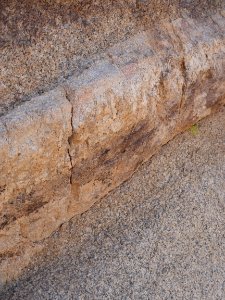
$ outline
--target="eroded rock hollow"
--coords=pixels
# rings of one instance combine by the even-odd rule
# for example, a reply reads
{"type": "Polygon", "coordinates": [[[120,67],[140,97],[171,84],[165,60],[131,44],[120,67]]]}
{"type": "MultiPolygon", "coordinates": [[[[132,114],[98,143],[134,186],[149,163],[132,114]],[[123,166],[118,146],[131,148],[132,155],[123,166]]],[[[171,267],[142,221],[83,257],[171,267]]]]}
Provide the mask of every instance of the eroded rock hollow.
{"type": "Polygon", "coordinates": [[[147,160],[165,143],[225,103],[225,6],[223,1],[165,1],[78,1],[74,0],[44,1],[18,1],[10,0],[0,2],[0,114],[0,238],[1,282],[18,275],[30,261],[33,255],[42,249],[42,241],[63,223],[86,210],[95,202],[132,175],[138,165],[147,160]]]}

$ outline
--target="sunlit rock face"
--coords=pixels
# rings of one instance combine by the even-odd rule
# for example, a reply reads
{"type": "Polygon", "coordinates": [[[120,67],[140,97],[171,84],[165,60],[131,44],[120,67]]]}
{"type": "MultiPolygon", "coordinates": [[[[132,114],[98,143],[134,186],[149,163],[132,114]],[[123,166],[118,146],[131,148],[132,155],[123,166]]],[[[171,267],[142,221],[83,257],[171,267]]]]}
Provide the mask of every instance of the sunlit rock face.
{"type": "Polygon", "coordinates": [[[168,1],[97,1],[19,1],[2,1],[0,12],[1,16],[0,63],[1,67],[0,96],[1,113],[0,122],[0,237],[1,281],[17,276],[29,262],[34,254],[42,249],[42,241],[61,225],[75,215],[84,212],[95,202],[132,175],[138,165],[147,160],[164,144],[176,135],[209,114],[225,102],[225,12],[220,1],[202,1],[197,7],[193,7],[193,1],[173,1],[173,5],[168,7],[168,1]]]}
{"type": "Polygon", "coordinates": [[[195,19],[203,18],[221,11],[224,0],[201,0],[196,4],[196,0],[175,0],[171,1],[165,0],[131,0],[121,1],[101,0],[97,1],[89,0],[27,0],[23,1],[9,0],[1,0],[0,7],[0,114],[19,103],[54,87],[72,74],[78,75],[92,64],[94,60],[99,59],[106,49],[123,40],[124,41],[135,34],[148,29],[163,19],[172,20],[184,16],[189,16],[195,19]]]}

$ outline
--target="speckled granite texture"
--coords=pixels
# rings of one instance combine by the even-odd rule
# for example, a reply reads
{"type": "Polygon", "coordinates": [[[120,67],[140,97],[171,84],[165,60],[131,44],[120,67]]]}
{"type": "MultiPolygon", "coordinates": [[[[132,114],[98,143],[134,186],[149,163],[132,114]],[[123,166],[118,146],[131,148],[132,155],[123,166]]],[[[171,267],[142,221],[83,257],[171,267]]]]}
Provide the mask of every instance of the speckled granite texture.
{"type": "MultiPolygon", "coordinates": [[[[3,19],[4,35],[3,50],[6,54],[0,56],[7,64],[1,69],[5,79],[1,81],[4,90],[4,80],[17,89],[17,84],[13,80],[18,80],[22,98],[18,102],[15,108],[11,108],[0,117],[0,281],[3,282],[18,275],[31,260],[33,255],[42,249],[44,240],[48,237],[62,224],[77,214],[81,214],[88,209],[98,200],[130,177],[139,165],[146,161],[159,150],[161,146],[202,118],[207,116],[225,103],[225,14],[219,2],[211,6],[209,2],[201,2],[192,13],[181,3],[166,14],[166,5],[164,1],[143,2],[139,8],[146,5],[146,15],[155,9],[154,16],[148,18],[143,14],[143,24],[148,24],[148,30],[142,30],[135,34],[131,29],[129,38],[118,34],[119,41],[110,47],[101,30],[110,35],[107,28],[114,30],[125,28],[122,23],[116,24],[114,10],[119,4],[112,4],[111,11],[107,4],[99,9],[100,2],[90,2],[98,7],[97,12],[91,10],[92,6],[85,1],[76,6],[90,11],[90,15],[105,12],[106,8],[112,19],[107,14],[98,32],[97,37],[90,38],[89,32],[83,32],[86,39],[79,50],[87,62],[95,51],[91,45],[101,46],[99,38],[105,41],[102,54],[85,69],[63,81],[59,80],[57,63],[67,53],[66,49],[70,45],[72,50],[77,49],[68,43],[67,29],[76,42],[80,35],[74,30],[70,31],[66,25],[71,19],[65,17],[54,23],[56,4],[38,2],[38,6],[26,1],[21,6],[9,2],[0,13],[12,12],[12,18],[3,19]],[[35,85],[41,88],[40,80],[44,80],[50,90],[27,100],[26,83],[35,93],[35,85]],[[28,45],[19,43],[22,35],[30,32],[32,43],[28,45]],[[46,48],[46,37],[51,33],[55,39],[50,48],[46,48]],[[8,56],[9,45],[13,54],[20,53],[13,62],[8,56]],[[63,42],[63,51],[58,53],[58,43],[61,37],[63,42]],[[66,31],[54,31],[58,25],[66,27],[66,31]],[[51,81],[54,76],[58,85],[51,89],[51,81]],[[19,51],[29,50],[30,60],[19,51]],[[24,11],[32,6],[29,14],[24,15],[24,11]],[[11,67],[16,67],[15,72],[9,74],[11,67]],[[34,67],[34,71],[29,73],[27,68],[34,67]],[[47,15],[48,23],[42,14],[47,15]],[[180,17],[178,7],[183,7],[180,12],[180,17]],[[174,17],[169,15],[176,11],[174,17]],[[49,66],[56,70],[55,74],[49,66]],[[38,26],[39,30],[33,30],[38,26]]],[[[63,3],[59,6],[67,12],[76,10],[71,3],[63,3]]],[[[121,13],[118,21],[125,22],[126,14],[121,13]]],[[[121,3],[130,7],[129,1],[121,3]]],[[[0,98],[5,103],[4,94],[0,98]]],[[[135,27],[141,28],[137,21],[135,27]]]]}
{"type": "Polygon", "coordinates": [[[129,0],[123,1],[101,0],[96,1],[90,0],[79,1],[75,0],[0,0],[0,114],[4,113],[14,105],[29,99],[33,96],[42,93],[55,86],[70,75],[79,73],[91,65],[93,61],[101,56],[107,48],[122,40],[126,39],[139,32],[150,28],[161,19],[173,19],[188,15],[195,18],[203,18],[220,10],[224,4],[224,0],[203,0],[199,1],[179,0],[170,1],[166,0],[129,0]]]}
{"type": "Polygon", "coordinates": [[[160,152],[138,170],[131,179],[119,187],[106,198],[81,216],[75,218],[65,225],[46,242],[44,254],[40,261],[34,261],[28,272],[19,280],[4,288],[0,294],[0,298],[5,300],[56,299],[60,300],[79,299],[135,299],[164,300],[168,299],[185,300],[223,300],[225,293],[225,149],[225,108],[220,112],[198,124],[198,130],[185,132],[163,147],[160,152]]]}

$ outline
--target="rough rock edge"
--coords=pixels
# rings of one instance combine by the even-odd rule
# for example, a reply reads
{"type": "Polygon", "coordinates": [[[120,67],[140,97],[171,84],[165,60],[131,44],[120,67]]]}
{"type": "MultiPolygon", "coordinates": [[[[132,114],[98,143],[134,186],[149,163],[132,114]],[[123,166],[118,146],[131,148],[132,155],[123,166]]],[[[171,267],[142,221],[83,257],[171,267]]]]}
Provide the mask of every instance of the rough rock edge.
{"type": "Polygon", "coordinates": [[[0,17],[1,36],[0,41],[0,62],[1,66],[0,79],[0,115],[6,113],[23,101],[28,101],[35,96],[39,95],[60,84],[72,74],[77,75],[99,58],[106,49],[114,44],[150,27],[161,20],[166,18],[175,19],[184,15],[188,15],[194,18],[203,18],[220,10],[224,5],[223,0],[212,1],[208,0],[195,1],[179,0],[168,1],[162,0],[152,1],[112,1],[108,0],[92,1],[88,0],[84,1],[69,0],[48,1],[42,0],[36,1],[26,0],[22,1],[8,0],[1,0],[0,17]]]}
{"type": "MultiPolygon", "coordinates": [[[[2,252],[2,255],[6,258],[2,263],[1,270],[2,268],[1,280],[2,282],[20,273],[22,267],[28,264],[33,254],[36,253],[42,249],[42,242],[50,233],[40,238],[34,239],[21,235],[23,237],[21,246],[21,240],[12,247],[7,250],[2,252]],[[15,265],[19,268],[16,269],[11,267],[15,265]]],[[[74,169],[77,164],[76,158],[72,150],[74,146],[73,137],[78,132],[74,132],[74,123],[75,114],[74,111],[74,104],[76,108],[77,102],[73,98],[73,89],[70,85],[59,87],[63,95],[61,98],[66,107],[69,104],[68,122],[70,125],[67,133],[65,133],[67,142],[66,148],[65,147],[69,163],[67,167],[70,170],[66,174],[68,177],[68,183],[71,190],[73,187],[73,183],[74,169]],[[70,87],[68,91],[68,86],[70,87]]],[[[185,104],[185,98],[187,82],[187,74],[185,56],[185,52],[183,48],[180,62],[181,73],[183,77],[182,81],[181,96],[179,104],[179,115],[181,114],[181,110],[185,104]]],[[[95,202],[99,199],[90,199],[85,206],[78,202],[74,209],[64,218],[58,223],[52,225],[50,232],[56,229],[59,225],[67,220],[77,213],[83,212],[95,202]]],[[[195,122],[199,119],[205,116],[211,112],[211,107],[209,110],[201,112],[197,119],[191,121],[166,137],[166,139],[161,142],[161,145],[165,143],[176,134],[192,124],[191,122],[195,122]]],[[[114,184],[113,188],[129,177],[133,172],[137,166],[139,164],[143,161],[148,159],[155,151],[154,149],[153,153],[149,154],[140,161],[138,163],[130,173],[114,184]]],[[[39,105],[37,101],[31,102],[23,104],[20,109],[26,111],[26,107],[32,105],[39,105]]],[[[4,122],[3,125],[9,137],[10,135],[10,130],[4,122]]],[[[131,136],[139,131],[138,127],[134,127],[134,131],[131,131],[131,136]]],[[[178,38],[180,41],[180,48],[183,47],[183,42],[178,34],[178,38]]],[[[104,196],[110,189],[108,189],[98,196],[100,197],[104,196]]],[[[212,103],[215,104],[224,104],[224,98],[220,99],[220,103],[212,103]]],[[[176,28],[172,28],[176,35],[177,33],[176,28]]],[[[52,93],[51,91],[44,96],[48,98],[48,95],[52,93]]],[[[17,108],[11,113],[18,113],[17,108]]],[[[4,231],[1,236],[4,240],[4,231]]],[[[77,79],[73,77],[72,81],[76,81],[77,79]]],[[[14,237],[12,232],[10,239],[14,237]]],[[[223,29],[219,26],[220,29],[223,33],[223,29]]],[[[40,108],[41,112],[43,109],[41,106],[40,108]]],[[[4,117],[0,120],[4,121],[4,117]]],[[[86,117],[88,120],[88,113],[86,117]]],[[[217,22],[215,26],[218,26],[217,22]]],[[[162,88],[166,88],[163,85],[162,88]]],[[[40,101],[40,107],[42,104],[40,101]]],[[[88,150],[91,152],[91,148],[88,150]]],[[[90,156],[93,153],[89,153],[90,156]]],[[[90,161],[92,160],[92,156],[91,157],[90,161]]],[[[117,48],[121,46],[117,46],[117,48]]],[[[162,83],[164,85],[163,80],[162,83]]],[[[63,113],[62,116],[64,118],[63,113]]]]}

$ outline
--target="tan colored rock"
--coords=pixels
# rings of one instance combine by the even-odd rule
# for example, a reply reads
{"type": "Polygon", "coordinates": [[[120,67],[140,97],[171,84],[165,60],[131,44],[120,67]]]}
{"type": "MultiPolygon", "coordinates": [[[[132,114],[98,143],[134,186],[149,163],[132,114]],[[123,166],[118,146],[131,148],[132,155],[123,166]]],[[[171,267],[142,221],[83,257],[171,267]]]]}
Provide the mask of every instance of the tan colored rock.
{"type": "Polygon", "coordinates": [[[0,108],[0,114],[4,113],[25,99],[29,99],[35,95],[54,87],[63,81],[67,77],[74,73],[78,75],[94,61],[104,54],[107,48],[140,32],[148,29],[163,19],[174,19],[186,14],[198,18],[220,11],[224,0],[200,0],[196,6],[195,1],[179,0],[168,1],[164,0],[130,0],[122,1],[100,0],[96,1],[88,0],[83,1],[73,0],[35,0],[1,0],[0,7],[0,108]]]}
{"type": "Polygon", "coordinates": [[[0,225],[1,229],[0,234],[1,281],[16,276],[29,261],[34,254],[42,249],[42,241],[61,225],[75,215],[87,210],[91,205],[129,177],[141,163],[147,160],[164,144],[177,134],[212,112],[217,106],[225,104],[225,36],[224,31],[225,19],[219,14],[201,21],[188,18],[179,18],[170,22],[165,20],[148,30],[140,33],[125,41],[113,46],[107,50],[103,59],[99,60],[79,76],[72,77],[59,87],[43,95],[21,105],[0,118],[0,225]]]}
{"type": "Polygon", "coordinates": [[[54,201],[62,201],[68,194],[66,187],[69,183],[70,175],[70,160],[68,154],[68,138],[71,134],[71,105],[65,98],[63,89],[57,89],[39,98],[35,98],[14,110],[7,115],[1,118],[1,131],[0,180],[1,191],[0,200],[0,226],[1,230],[0,243],[0,254],[15,247],[27,238],[32,239],[35,235],[35,240],[49,235],[55,227],[57,216],[52,215],[46,216],[46,224],[42,222],[44,217],[35,217],[36,210],[41,214],[42,209],[49,203],[53,201],[52,206],[54,208],[54,201]]]}
{"type": "Polygon", "coordinates": [[[214,105],[224,100],[225,90],[225,80],[223,72],[225,64],[224,55],[224,39],[220,40],[220,35],[212,22],[199,24],[188,18],[177,20],[171,23],[165,21],[150,31],[142,33],[127,41],[108,50],[109,60],[100,62],[78,79],[72,78],[66,85],[67,94],[73,106],[73,123],[74,133],[70,139],[70,151],[73,165],[72,182],[76,187],[77,197],[80,203],[87,202],[94,198],[98,199],[99,195],[103,195],[128,177],[136,169],[137,165],[146,160],[163,144],[176,134],[210,113],[214,105]],[[208,36],[204,35],[208,29],[208,36]]]}

